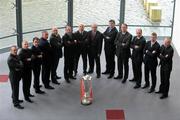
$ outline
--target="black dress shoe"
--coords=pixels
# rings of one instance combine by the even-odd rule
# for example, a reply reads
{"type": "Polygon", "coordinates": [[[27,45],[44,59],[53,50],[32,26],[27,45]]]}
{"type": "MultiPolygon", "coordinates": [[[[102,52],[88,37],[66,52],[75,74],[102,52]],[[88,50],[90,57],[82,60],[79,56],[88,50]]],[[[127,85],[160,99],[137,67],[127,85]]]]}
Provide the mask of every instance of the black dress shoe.
{"type": "Polygon", "coordinates": [[[18,104],[19,105],[14,105],[15,108],[20,109],[24,109],[24,107],[18,104]]]}
{"type": "Polygon", "coordinates": [[[146,84],[141,88],[144,89],[149,87],[150,86],[146,84]]]}
{"type": "Polygon", "coordinates": [[[18,103],[23,103],[23,100],[18,100],[18,103]]]}
{"type": "Polygon", "coordinates": [[[36,97],[34,95],[30,94],[29,93],[29,97],[36,97]]]}
{"type": "Polygon", "coordinates": [[[94,72],[91,70],[90,70],[86,73],[91,74],[94,72]]]}
{"type": "Polygon", "coordinates": [[[52,90],[55,88],[51,86],[47,86],[44,88],[52,90]]]}
{"type": "Polygon", "coordinates": [[[106,78],[110,79],[114,77],[113,76],[115,75],[111,74],[106,78]]]}
{"type": "Polygon", "coordinates": [[[134,85],[134,89],[137,89],[141,87],[140,85],[136,85],[135,87],[134,85]]]}
{"type": "Polygon", "coordinates": [[[114,79],[122,79],[122,76],[121,76],[117,75],[119,76],[114,77],[114,79]]]}
{"type": "Polygon", "coordinates": [[[56,80],[57,81],[52,81],[52,83],[59,85],[61,84],[56,80]]]}
{"type": "Polygon", "coordinates": [[[65,79],[65,80],[68,84],[71,83],[69,79],[65,79]]]}
{"type": "Polygon", "coordinates": [[[101,74],[110,74],[108,73],[110,72],[106,71],[101,74]]]}
{"type": "Polygon", "coordinates": [[[60,76],[56,76],[56,79],[61,79],[61,77],[60,76]]]}
{"type": "Polygon", "coordinates": [[[153,93],[155,90],[154,89],[150,89],[148,93],[153,93]]]}
{"type": "Polygon", "coordinates": [[[159,98],[162,99],[168,98],[168,95],[163,95],[159,98]]]}
{"type": "Polygon", "coordinates": [[[36,90],[35,92],[38,94],[45,94],[45,92],[41,90],[36,90]]]}
{"type": "Polygon", "coordinates": [[[161,94],[163,92],[160,91],[158,91],[154,93],[158,94],[161,94]]]}
{"type": "Polygon", "coordinates": [[[135,82],[137,81],[133,78],[133,79],[128,80],[131,82],[135,82]]]}
{"type": "Polygon", "coordinates": [[[71,79],[74,79],[75,81],[76,77],[72,76],[68,77],[71,79]]]}
{"type": "Polygon", "coordinates": [[[97,76],[96,78],[100,78],[102,76],[98,75],[97,76]]]}
{"type": "Polygon", "coordinates": [[[126,83],[127,79],[123,79],[122,83],[124,83],[122,84],[126,83]]]}
{"type": "Polygon", "coordinates": [[[29,98],[28,98],[24,100],[28,101],[26,102],[33,103],[33,101],[29,98]]]}

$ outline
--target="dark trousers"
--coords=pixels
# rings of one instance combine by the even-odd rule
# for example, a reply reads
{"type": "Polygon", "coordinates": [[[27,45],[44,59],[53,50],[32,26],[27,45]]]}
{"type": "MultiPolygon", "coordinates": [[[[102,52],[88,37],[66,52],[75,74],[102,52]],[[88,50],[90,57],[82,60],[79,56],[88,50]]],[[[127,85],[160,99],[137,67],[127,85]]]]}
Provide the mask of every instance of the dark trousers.
{"type": "Polygon", "coordinates": [[[40,83],[40,78],[39,80],[40,76],[41,66],[40,64],[37,64],[33,66],[33,70],[34,80],[34,86],[35,90],[39,90],[40,88],[39,89],[40,83]]]}
{"type": "Polygon", "coordinates": [[[113,53],[109,53],[109,51],[105,49],[105,53],[106,65],[106,71],[112,75],[114,75],[115,67],[115,54],[113,53]]]}
{"type": "Polygon", "coordinates": [[[171,70],[167,70],[169,69],[163,68],[161,65],[160,72],[161,78],[161,82],[159,90],[163,95],[168,95],[170,83],[170,78],[171,70]]]}
{"type": "Polygon", "coordinates": [[[73,73],[74,61],[73,62],[74,58],[72,55],[65,55],[64,58],[64,77],[65,79],[69,79],[69,77],[73,76],[73,73]]]}
{"type": "Polygon", "coordinates": [[[87,69],[87,51],[79,51],[77,52],[76,52],[75,57],[74,61],[75,59],[74,70],[76,74],[78,70],[77,71],[78,67],[78,66],[80,55],[82,56],[83,64],[83,73],[86,73],[87,69]]]}
{"type": "Polygon", "coordinates": [[[120,54],[117,59],[118,63],[117,62],[118,68],[118,74],[120,77],[124,77],[125,78],[123,79],[127,80],[129,73],[129,58],[123,58],[120,54]],[[124,76],[123,75],[123,68],[124,70],[124,76]]]}
{"type": "Polygon", "coordinates": [[[94,69],[94,62],[96,62],[96,71],[97,75],[100,75],[101,71],[100,60],[100,56],[95,55],[90,51],[89,53],[88,51],[89,65],[89,71],[92,71],[93,73],[94,69]]]}
{"type": "Polygon", "coordinates": [[[42,80],[45,87],[48,87],[49,85],[50,80],[49,82],[50,75],[51,65],[51,63],[49,62],[44,62],[43,60],[42,67],[42,80]]]}
{"type": "Polygon", "coordinates": [[[135,82],[136,80],[136,85],[141,86],[142,74],[142,62],[140,61],[136,61],[132,60],[132,65],[134,77],[135,82]]]}
{"type": "Polygon", "coordinates": [[[156,70],[157,66],[153,66],[152,64],[146,63],[145,66],[145,84],[147,85],[151,84],[149,82],[149,74],[151,71],[151,76],[152,84],[151,89],[154,90],[156,86],[157,77],[156,74],[156,70]]]}
{"type": "Polygon", "coordinates": [[[21,74],[18,72],[12,74],[11,72],[9,75],[11,85],[12,93],[12,99],[14,106],[19,105],[19,101],[18,103],[19,97],[19,83],[21,79],[21,74]]]}
{"type": "Polygon", "coordinates": [[[25,69],[23,70],[22,79],[23,83],[22,81],[23,85],[23,90],[24,98],[27,99],[28,99],[30,94],[31,80],[32,75],[32,71],[29,67],[29,69],[25,69]]]}
{"type": "Polygon", "coordinates": [[[59,59],[59,57],[54,55],[53,58],[53,60],[51,70],[51,78],[52,82],[55,82],[56,80],[57,73],[56,73],[59,62],[60,57],[59,59]]]}

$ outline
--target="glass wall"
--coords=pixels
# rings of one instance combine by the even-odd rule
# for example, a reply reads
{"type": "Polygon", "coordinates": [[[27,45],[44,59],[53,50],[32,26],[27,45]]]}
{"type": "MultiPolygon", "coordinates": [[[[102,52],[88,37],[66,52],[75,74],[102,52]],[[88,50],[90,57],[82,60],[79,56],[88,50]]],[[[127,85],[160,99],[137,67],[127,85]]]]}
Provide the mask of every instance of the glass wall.
{"type": "MultiPolygon", "coordinates": [[[[65,26],[67,21],[67,4],[65,0],[23,0],[22,3],[22,7],[23,25],[23,32],[45,29],[51,28],[55,26],[60,27],[65,26]]],[[[24,39],[31,40],[33,36],[38,36],[39,38],[41,34],[35,32],[35,33],[28,34],[24,34],[24,39]]]]}
{"type": "Polygon", "coordinates": [[[72,24],[76,26],[80,23],[86,24],[89,25],[93,23],[101,24],[102,25],[106,25],[110,19],[113,19],[118,23],[119,16],[120,2],[119,0],[86,0],[74,0],[73,6],[74,8],[73,14],[73,18],[74,24],[72,24]]]}
{"type": "Polygon", "coordinates": [[[134,26],[139,26],[143,28],[145,36],[149,36],[151,33],[152,32],[157,32],[159,36],[171,36],[171,29],[173,17],[173,10],[174,4],[173,0],[126,0],[125,11],[125,22],[130,25],[130,29],[133,33],[135,31],[135,27],[131,27],[134,26]],[[156,16],[160,15],[160,21],[155,21],[152,16],[153,15],[152,11],[154,11],[154,13],[156,16]],[[160,12],[160,14],[156,11],[154,10],[159,10],[160,12]],[[155,27],[147,27],[148,26],[157,26],[155,27]],[[143,27],[144,25],[145,27],[143,27]],[[165,27],[166,26],[168,27],[165,27]]]}
{"type": "MultiPolygon", "coordinates": [[[[15,33],[16,25],[16,16],[15,12],[16,8],[15,10],[13,3],[16,1],[14,0],[0,0],[0,38],[5,36],[9,36],[17,33],[15,33]]],[[[15,45],[17,44],[16,40],[17,41],[16,37],[8,37],[10,38],[0,39],[0,49],[3,48],[4,48],[10,45],[15,45]]]]}

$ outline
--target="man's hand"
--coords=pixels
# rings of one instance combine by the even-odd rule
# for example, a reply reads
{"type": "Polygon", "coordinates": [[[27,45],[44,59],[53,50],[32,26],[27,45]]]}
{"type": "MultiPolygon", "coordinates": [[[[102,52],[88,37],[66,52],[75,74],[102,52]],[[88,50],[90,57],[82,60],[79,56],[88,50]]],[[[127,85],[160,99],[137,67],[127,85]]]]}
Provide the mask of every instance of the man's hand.
{"type": "Polygon", "coordinates": [[[25,60],[30,61],[31,61],[31,58],[28,58],[25,60]]]}
{"type": "Polygon", "coordinates": [[[151,53],[155,54],[157,52],[155,50],[151,53]]]}
{"type": "Polygon", "coordinates": [[[135,45],[135,49],[139,48],[139,46],[137,45],[135,45]]]}

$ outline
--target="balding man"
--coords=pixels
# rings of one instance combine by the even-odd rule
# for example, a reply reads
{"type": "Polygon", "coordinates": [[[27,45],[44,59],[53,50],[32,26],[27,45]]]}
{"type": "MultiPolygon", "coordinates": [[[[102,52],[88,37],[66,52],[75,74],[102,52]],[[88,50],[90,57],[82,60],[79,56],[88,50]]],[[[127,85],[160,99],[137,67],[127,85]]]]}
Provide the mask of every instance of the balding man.
{"type": "Polygon", "coordinates": [[[116,48],[116,52],[118,68],[118,73],[117,77],[114,78],[116,79],[120,79],[124,78],[123,79],[122,83],[125,83],[128,78],[129,72],[129,66],[130,50],[130,46],[132,38],[132,35],[127,31],[128,27],[128,25],[124,23],[119,27],[121,27],[121,31],[117,34],[114,44],[115,42],[116,48]],[[124,69],[124,75],[123,72],[123,67],[124,69]]]}
{"type": "Polygon", "coordinates": [[[83,73],[86,74],[87,72],[87,56],[88,44],[87,35],[87,31],[84,30],[84,25],[82,24],[80,24],[78,28],[78,29],[79,30],[74,33],[75,37],[75,38],[77,41],[75,53],[75,69],[74,67],[75,71],[74,69],[75,73],[75,77],[78,71],[78,66],[80,55],[82,56],[83,64],[83,73]]]}
{"type": "Polygon", "coordinates": [[[23,68],[22,75],[23,89],[24,97],[26,101],[31,103],[33,102],[30,98],[30,97],[34,97],[35,96],[30,93],[30,92],[32,77],[32,53],[31,49],[27,48],[29,47],[29,45],[28,41],[24,40],[22,43],[22,49],[20,49],[19,53],[19,57],[21,61],[22,61],[24,66],[23,68]]]}
{"type": "Polygon", "coordinates": [[[74,35],[72,32],[72,28],[70,26],[66,26],[65,31],[65,33],[63,37],[62,37],[64,48],[64,77],[67,83],[70,83],[70,80],[68,79],[74,79],[73,75],[74,61],[74,56],[75,44],[77,43],[77,39],[76,41],[74,35]]]}
{"type": "Polygon", "coordinates": [[[14,107],[18,108],[19,109],[24,109],[24,107],[23,107],[19,104],[23,102],[23,100],[19,100],[19,83],[21,79],[22,74],[23,64],[22,62],[17,55],[17,48],[16,46],[12,46],[10,50],[10,54],[8,58],[7,62],[9,69],[10,73],[9,71],[9,77],[11,85],[12,91],[12,101],[14,105],[14,107]]]}
{"type": "Polygon", "coordinates": [[[58,76],[57,75],[56,71],[59,63],[59,59],[62,58],[62,40],[59,33],[58,34],[58,29],[55,27],[52,28],[52,33],[50,37],[50,44],[52,48],[52,62],[51,73],[51,77],[52,83],[57,84],[61,84],[56,80],[62,78],[58,76]]]}
{"type": "Polygon", "coordinates": [[[88,73],[93,73],[94,69],[94,60],[96,63],[96,68],[97,78],[100,78],[101,74],[100,59],[100,57],[102,49],[102,43],[103,37],[102,33],[100,33],[97,29],[97,24],[92,24],[91,27],[91,31],[88,32],[88,36],[87,38],[89,42],[88,52],[89,62],[89,68],[90,66],[88,73]]]}
{"type": "Polygon", "coordinates": [[[42,80],[44,85],[46,89],[54,89],[54,87],[50,86],[50,79],[49,81],[50,77],[50,72],[52,65],[52,49],[50,44],[47,39],[48,39],[48,33],[47,31],[43,31],[42,33],[42,37],[41,37],[39,45],[41,50],[42,50],[43,54],[42,61],[42,80]]]}
{"type": "Polygon", "coordinates": [[[160,64],[161,68],[160,69],[161,83],[159,89],[160,90],[157,92],[155,92],[163,95],[159,98],[162,99],[166,98],[168,97],[170,82],[170,76],[172,69],[173,57],[174,51],[172,46],[171,45],[171,40],[170,38],[166,38],[164,39],[164,43],[161,47],[160,50],[160,54],[159,56],[160,60],[160,64]]]}
{"type": "Polygon", "coordinates": [[[133,39],[131,43],[132,53],[131,57],[132,61],[132,65],[134,77],[132,80],[129,81],[133,81],[137,83],[136,84],[134,87],[136,89],[141,87],[142,72],[142,68],[143,54],[143,50],[145,46],[146,41],[144,37],[142,35],[142,29],[138,28],[137,30],[136,28],[136,35],[133,39]]]}

